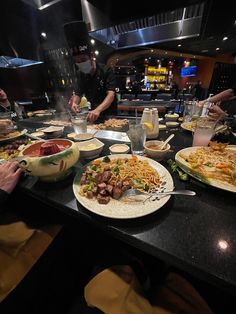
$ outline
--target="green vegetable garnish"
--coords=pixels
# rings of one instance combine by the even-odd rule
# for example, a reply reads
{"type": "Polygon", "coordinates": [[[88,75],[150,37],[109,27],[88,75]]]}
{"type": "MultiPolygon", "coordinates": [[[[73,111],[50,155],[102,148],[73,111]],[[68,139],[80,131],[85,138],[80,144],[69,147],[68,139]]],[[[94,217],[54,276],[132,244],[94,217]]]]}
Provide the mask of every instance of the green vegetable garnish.
{"type": "Polygon", "coordinates": [[[179,179],[183,181],[187,181],[189,178],[188,174],[184,172],[181,168],[179,168],[176,162],[171,159],[170,158],[167,162],[171,169],[173,173],[177,173],[179,177],[179,179]]]}
{"type": "Polygon", "coordinates": [[[106,163],[109,163],[110,162],[110,158],[107,156],[105,156],[102,161],[106,163]]]}

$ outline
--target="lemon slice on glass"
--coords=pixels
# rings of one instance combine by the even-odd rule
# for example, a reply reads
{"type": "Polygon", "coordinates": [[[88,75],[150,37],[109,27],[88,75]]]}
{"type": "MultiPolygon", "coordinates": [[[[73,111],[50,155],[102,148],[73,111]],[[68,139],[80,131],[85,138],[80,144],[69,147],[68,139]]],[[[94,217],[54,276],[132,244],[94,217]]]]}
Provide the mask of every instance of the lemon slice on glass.
{"type": "Polygon", "coordinates": [[[150,122],[144,122],[143,124],[145,128],[151,131],[153,130],[153,124],[150,122]]]}

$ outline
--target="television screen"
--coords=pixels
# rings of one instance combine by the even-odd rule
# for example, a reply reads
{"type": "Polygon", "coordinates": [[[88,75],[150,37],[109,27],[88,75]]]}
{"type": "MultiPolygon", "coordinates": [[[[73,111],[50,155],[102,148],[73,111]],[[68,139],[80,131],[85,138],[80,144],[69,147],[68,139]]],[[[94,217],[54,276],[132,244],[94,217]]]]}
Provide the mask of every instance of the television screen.
{"type": "Polygon", "coordinates": [[[181,68],[181,77],[196,76],[197,70],[197,66],[188,66],[190,67],[185,67],[181,68]]]}

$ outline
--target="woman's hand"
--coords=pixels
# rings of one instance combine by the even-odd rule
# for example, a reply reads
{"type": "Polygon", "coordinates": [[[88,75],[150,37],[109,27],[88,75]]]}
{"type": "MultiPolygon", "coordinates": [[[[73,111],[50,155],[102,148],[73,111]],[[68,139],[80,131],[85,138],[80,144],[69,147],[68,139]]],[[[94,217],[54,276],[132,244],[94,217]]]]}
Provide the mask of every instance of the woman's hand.
{"type": "Polygon", "coordinates": [[[18,162],[15,161],[15,162],[8,161],[0,165],[0,189],[10,194],[13,190],[18,182],[21,174],[23,171],[19,166],[18,162]]]}
{"type": "Polygon", "coordinates": [[[208,115],[213,118],[216,119],[222,116],[226,116],[227,115],[218,105],[213,105],[215,106],[211,106],[209,109],[208,115]]]}

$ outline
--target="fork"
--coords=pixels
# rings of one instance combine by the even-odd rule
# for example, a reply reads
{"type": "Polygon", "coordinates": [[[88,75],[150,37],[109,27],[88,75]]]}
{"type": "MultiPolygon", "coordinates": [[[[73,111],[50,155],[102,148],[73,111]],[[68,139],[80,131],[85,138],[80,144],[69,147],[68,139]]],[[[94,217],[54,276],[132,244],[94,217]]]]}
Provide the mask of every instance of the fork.
{"type": "Polygon", "coordinates": [[[146,200],[156,196],[156,197],[160,196],[175,195],[180,195],[195,196],[196,194],[196,192],[189,190],[178,190],[159,192],[155,192],[151,193],[145,192],[132,188],[127,190],[123,193],[122,198],[134,198],[137,196],[147,196],[146,200]]]}

